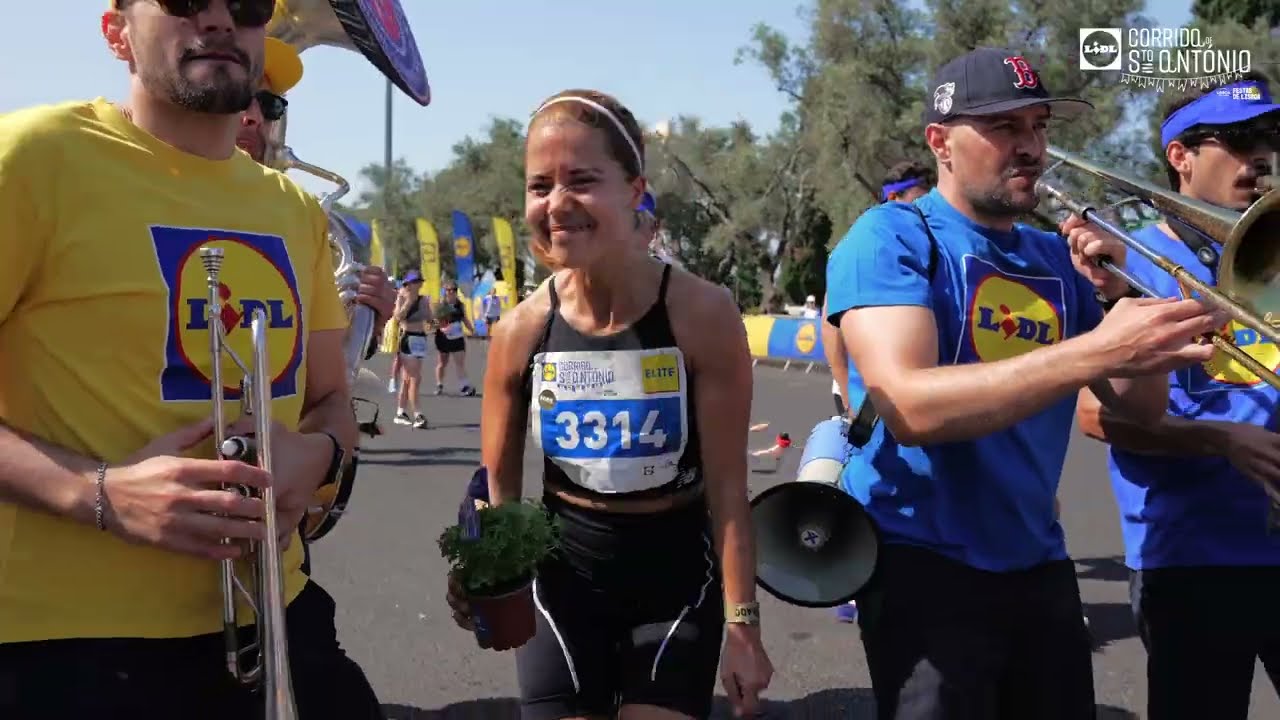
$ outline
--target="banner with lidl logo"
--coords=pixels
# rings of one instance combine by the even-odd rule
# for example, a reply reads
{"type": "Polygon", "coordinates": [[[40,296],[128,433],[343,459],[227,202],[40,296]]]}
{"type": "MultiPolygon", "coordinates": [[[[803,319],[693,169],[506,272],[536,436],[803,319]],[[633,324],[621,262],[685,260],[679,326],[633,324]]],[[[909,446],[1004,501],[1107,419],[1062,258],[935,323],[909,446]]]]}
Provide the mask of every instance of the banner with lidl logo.
{"type": "Polygon", "coordinates": [[[381,267],[394,274],[394,269],[386,267],[385,249],[383,243],[381,229],[381,222],[376,219],[372,221],[370,249],[370,265],[381,267]]]}
{"type": "Polygon", "coordinates": [[[439,240],[434,228],[428,219],[418,217],[416,221],[416,229],[419,242],[421,270],[424,281],[421,291],[422,295],[433,300],[441,298],[441,268],[439,260],[439,240]]]}
{"type": "Polygon", "coordinates": [[[747,333],[750,351],[752,357],[803,362],[826,363],[821,333],[821,318],[808,319],[785,316],[746,315],[742,317],[747,333]]]}
{"type": "Polygon", "coordinates": [[[474,234],[469,216],[459,210],[452,210],[452,227],[454,243],[455,266],[460,294],[472,297],[475,278],[474,241],[474,234]]]}
{"type": "Polygon", "coordinates": [[[501,299],[503,311],[513,308],[517,302],[515,290],[516,276],[516,258],[514,234],[510,223],[503,218],[493,217],[492,221],[495,240],[499,255],[501,271],[504,281],[498,293],[501,299]]]}

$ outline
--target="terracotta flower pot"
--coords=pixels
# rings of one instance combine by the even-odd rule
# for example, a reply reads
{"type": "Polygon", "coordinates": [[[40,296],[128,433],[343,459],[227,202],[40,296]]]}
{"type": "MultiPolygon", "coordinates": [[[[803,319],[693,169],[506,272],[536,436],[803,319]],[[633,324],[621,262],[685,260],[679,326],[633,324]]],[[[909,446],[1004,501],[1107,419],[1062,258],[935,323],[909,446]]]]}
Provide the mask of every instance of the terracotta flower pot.
{"type": "Polygon", "coordinates": [[[468,600],[471,608],[477,641],[482,648],[503,651],[520,647],[534,636],[536,628],[534,614],[535,610],[532,593],[532,579],[520,583],[515,589],[502,589],[496,594],[472,593],[468,600]]]}

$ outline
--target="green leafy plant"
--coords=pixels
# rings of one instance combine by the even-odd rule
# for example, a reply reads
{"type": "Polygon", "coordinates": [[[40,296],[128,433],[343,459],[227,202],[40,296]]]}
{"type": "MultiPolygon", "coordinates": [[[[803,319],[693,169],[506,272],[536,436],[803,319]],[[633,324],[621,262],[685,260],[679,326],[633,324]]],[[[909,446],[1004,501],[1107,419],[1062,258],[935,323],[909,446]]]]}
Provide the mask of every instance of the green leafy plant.
{"type": "Polygon", "coordinates": [[[527,500],[478,509],[479,537],[468,539],[461,524],[446,528],[438,542],[442,555],[451,565],[451,571],[469,594],[494,596],[517,589],[531,580],[537,567],[558,545],[560,523],[539,502],[527,500]]]}

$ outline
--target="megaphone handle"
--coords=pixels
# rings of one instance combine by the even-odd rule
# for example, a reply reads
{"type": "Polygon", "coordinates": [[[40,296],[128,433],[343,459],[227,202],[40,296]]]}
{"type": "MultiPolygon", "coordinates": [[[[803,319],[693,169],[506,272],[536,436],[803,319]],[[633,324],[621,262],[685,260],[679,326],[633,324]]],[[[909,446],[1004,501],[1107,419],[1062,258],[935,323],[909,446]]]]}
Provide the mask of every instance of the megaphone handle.
{"type": "Polygon", "coordinates": [[[869,441],[879,420],[879,416],[868,393],[864,398],[854,419],[849,428],[847,439],[854,447],[861,448],[869,441]]]}

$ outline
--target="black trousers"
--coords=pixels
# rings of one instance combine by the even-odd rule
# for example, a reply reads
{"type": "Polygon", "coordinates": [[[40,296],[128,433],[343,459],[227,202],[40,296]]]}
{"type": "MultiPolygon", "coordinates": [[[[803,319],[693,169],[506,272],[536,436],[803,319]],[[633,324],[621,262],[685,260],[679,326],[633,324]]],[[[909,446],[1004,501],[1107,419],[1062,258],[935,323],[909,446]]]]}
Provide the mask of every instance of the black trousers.
{"type": "MultiPolygon", "coordinates": [[[[263,698],[237,685],[224,666],[223,636],[218,634],[176,639],[74,639],[0,645],[0,718],[7,720],[219,720],[252,720],[262,717],[263,698]]],[[[318,585],[310,581],[286,611],[293,688],[300,720],[380,720],[384,717],[375,694],[359,666],[345,654],[338,643],[334,623],[335,601],[318,585]]]]}
{"type": "Polygon", "coordinates": [[[858,602],[860,624],[880,720],[1093,720],[1095,714],[1091,649],[1072,561],[1053,562],[1011,574],[979,571],[923,549],[899,545],[883,546],[875,580],[858,602]]]}
{"type": "Polygon", "coordinates": [[[1130,591],[1133,612],[1148,656],[1148,720],[1192,719],[1247,720],[1256,661],[1260,658],[1274,686],[1280,691],[1280,567],[1178,567],[1131,572],[1130,591]]]}

